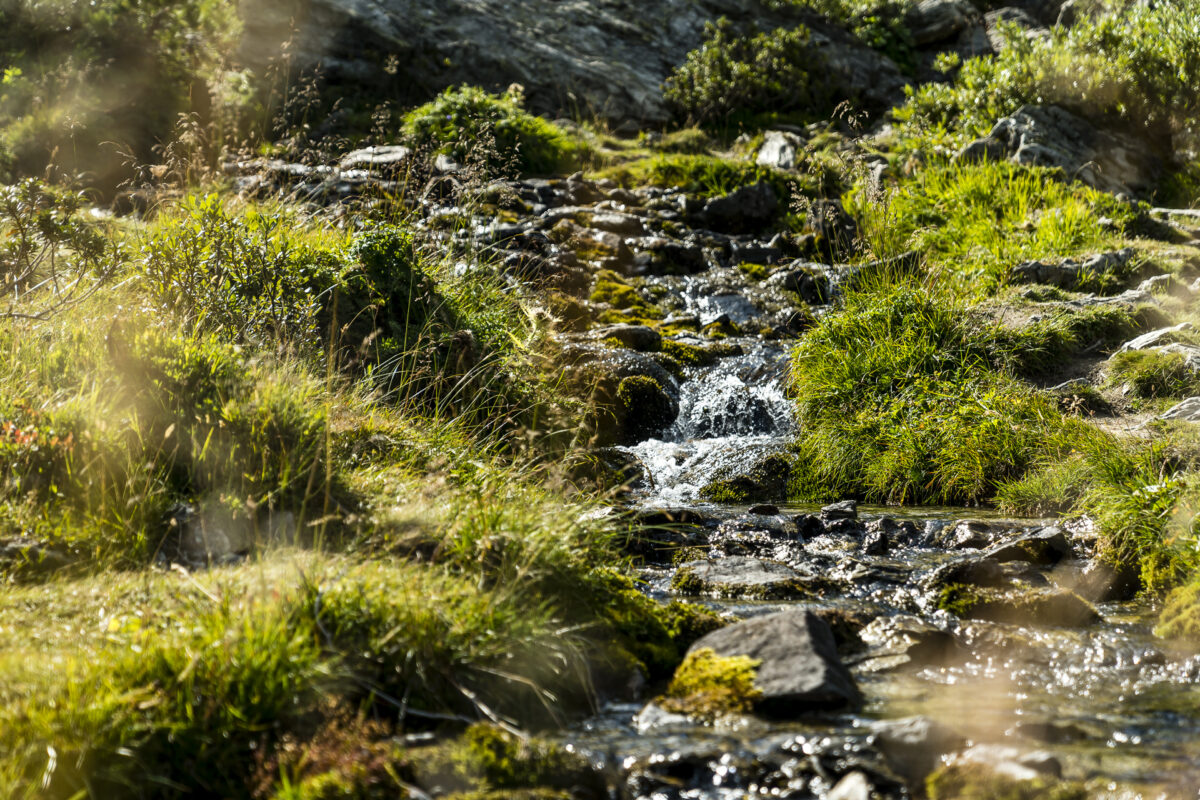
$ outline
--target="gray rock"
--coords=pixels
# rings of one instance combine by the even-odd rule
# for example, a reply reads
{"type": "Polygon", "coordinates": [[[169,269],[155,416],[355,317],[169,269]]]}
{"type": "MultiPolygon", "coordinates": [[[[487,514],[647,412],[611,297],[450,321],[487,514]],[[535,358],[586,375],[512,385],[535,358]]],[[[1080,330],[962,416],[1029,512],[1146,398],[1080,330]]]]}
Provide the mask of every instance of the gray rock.
{"type": "Polygon", "coordinates": [[[1051,566],[1072,555],[1071,544],[1062,529],[1055,527],[1044,527],[1018,536],[1000,543],[987,550],[984,555],[1001,563],[1021,561],[1042,566],[1051,566]]]}
{"type": "Polygon", "coordinates": [[[826,800],[870,800],[875,796],[874,787],[868,777],[863,772],[855,770],[845,775],[833,786],[825,796],[826,800]]]}
{"type": "Polygon", "coordinates": [[[1180,334],[1193,330],[1193,325],[1186,321],[1173,326],[1152,331],[1141,335],[1123,344],[1117,351],[1119,353],[1149,349],[1180,341],[1180,334]]]}
{"type": "Polygon", "coordinates": [[[975,586],[999,586],[1004,584],[1004,574],[999,562],[991,557],[969,555],[953,559],[942,564],[922,577],[921,584],[926,590],[934,590],[952,584],[963,584],[975,586]]]}
{"type": "Polygon", "coordinates": [[[959,754],[952,763],[978,766],[986,768],[1003,777],[1017,781],[1028,781],[1043,777],[1061,778],[1062,770],[1060,762],[1052,755],[1043,751],[1022,751],[1016,748],[999,745],[977,745],[959,754]]]}
{"type": "Polygon", "coordinates": [[[1159,419],[1166,420],[1176,420],[1188,422],[1200,422],[1200,397],[1190,397],[1177,404],[1161,415],[1160,414],[1159,419]]]}
{"type": "Polygon", "coordinates": [[[1069,290],[1078,289],[1084,280],[1101,275],[1113,275],[1122,276],[1135,254],[1133,248],[1125,248],[1120,250],[1092,255],[1081,262],[1071,259],[1065,259],[1056,263],[1034,261],[1021,263],[1012,268],[1010,275],[1011,282],[1021,284],[1037,283],[1069,290]]]}
{"type": "Polygon", "coordinates": [[[709,647],[721,656],[743,655],[760,661],[754,684],[763,693],[756,706],[756,712],[767,717],[782,719],[797,718],[816,711],[856,708],[861,704],[861,696],[851,675],[838,657],[835,640],[829,626],[810,610],[795,608],[736,623],[706,635],[692,645],[691,652],[709,647]]]}
{"type": "Polygon", "coordinates": [[[948,727],[925,716],[916,716],[902,719],[881,721],[870,724],[869,730],[874,739],[876,747],[881,751],[895,770],[910,781],[918,783],[939,766],[941,756],[959,749],[965,743],[965,739],[948,727]]]}
{"type": "Polygon", "coordinates": [[[981,549],[990,545],[998,532],[991,524],[978,520],[960,520],[943,528],[934,535],[932,545],[936,547],[955,550],[968,549],[981,549]]]}
{"type": "MultiPolygon", "coordinates": [[[[298,6],[291,0],[267,0],[243,5],[241,59],[254,68],[266,68],[288,40],[292,68],[304,70],[320,65],[323,77],[334,84],[378,89],[401,105],[423,101],[447,87],[468,84],[499,91],[514,83],[523,86],[533,111],[558,117],[582,110],[619,123],[628,120],[663,123],[671,118],[662,93],[663,80],[704,40],[705,23],[727,16],[737,28],[766,30],[797,21],[799,15],[768,9],[764,3],[739,0],[649,0],[632,7],[624,0],[387,0],[311,0],[298,6]],[[386,67],[381,54],[392,56],[395,68],[386,67]]],[[[800,14],[812,30],[810,43],[825,59],[824,73],[849,96],[860,95],[868,105],[882,112],[901,101],[905,80],[894,63],[816,14],[800,14]]]]}
{"type": "Polygon", "coordinates": [[[747,556],[728,556],[720,559],[692,561],[680,566],[671,586],[682,594],[763,600],[797,599],[811,596],[811,591],[800,573],[781,563],[747,556]]]}
{"type": "Polygon", "coordinates": [[[957,36],[972,20],[976,15],[973,6],[965,0],[921,0],[907,15],[906,20],[914,43],[917,47],[946,41],[957,36]]]}
{"type": "Polygon", "coordinates": [[[742,187],[727,195],[710,199],[699,214],[698,220],[703,225],[721,232],[734,233],[750,232],[759,229],[771,221],[779,207],[778,200],[775,192],[767,182],[761,182],[748,186],[742,187]]]}
{"type": "Polygon", "coordinates": [[[957,655],[958,649],[954,637],[940,628],[913,615],[902,614],[876,618],[859,633],[860,639],[872,647],[863,666],[864,671],[878,672],[911,667],[918,668],[931,665],[942,665],[957,655]]]}
{"type": "Polygon", "coordinates": [[[408,147],[394,145],[371,147],[355,150],[345,155],[339,162],[339,169],[344,170],[360,169],[373,170],[394,168],[404,163],[409,158],[411,151],[408,147]]]}
{"type": "Polygon", "coordinates": [[[1028,32],[1037,31],[1044,32],[1038,21],[1023,9],[1007,6],[1002,8],[987,12],[984,16],[988,43],[995,52],[999,52],[1007,46],[1005,37],[1001,30],[1001,24],[1014,24],[1024,29],[1028,32]]]}
{"type": "Polygon", "coordinates": [[[636,216],[612,212],[594,214],[591,219],[590,226],[595,229],[629,237],[637,237],[646,235],[646,230],[643,221],[636,216]]]}
{"type": "Polygon", "coordinates": [[[958,154],[957,159],[964,162],[1009,160],[1016,164],[1060,168],[1068,179],[1077,179],[1104,191],[1136,195],[1151,192],[1162,169],[1162,160],[1148,150],[1145,144],[1123,134],[1100,130],[1087,121],[1057,106],[1026,105],[1012,116],[999,120],[987,137],[972,142],[958,154]]]}
{"type": "Polygon", "coordinates": [[[857,520],[857,502],[853,500],[846,500],[831,504],[822,508],[820,516],[826,522],[845,519],[852,520],[857,520]]]}
{"type": "Polygon", "coordinates": [[[758,152],[756,160],[759,165],[785,170],[791,170],[796,167],[798,154],[802,151],[805,143],[798,135],[787,131],[771,130],[765,134],[763,143],[758,152]]]}

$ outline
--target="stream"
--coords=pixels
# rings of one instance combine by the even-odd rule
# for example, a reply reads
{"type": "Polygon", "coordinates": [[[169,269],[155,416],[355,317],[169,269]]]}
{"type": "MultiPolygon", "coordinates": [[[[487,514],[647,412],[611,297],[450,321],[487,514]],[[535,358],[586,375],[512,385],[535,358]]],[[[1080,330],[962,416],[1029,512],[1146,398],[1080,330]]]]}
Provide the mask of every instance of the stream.
{"type": "MultiPolygon", "coordinates": [[[[656,800],[761,797],[796,798],[920,797],[924,772],[952,759],[976,761],[1015,776],[1043,775],[1086,782],[1094,797],[1197,797],[1200,777],[1200,657],[1172,652],[1152,635],[1155,613],[1092,569],[1088,525],[1050,520],[1012,520],[984,509],[857,507],[847,522],[845,508],[721,506],[702,502],[699,489],[721,471],[741,467],[784,445],[795,429],[782,383],[786,368],[786,347],[747,338],[738,341],[744,353],[703,368],[689,368],[679,387],[680,416],[667,430],[626,450],[639,459],[651,477],[634,501],[635,513],[667,514],[680,519],[688,541],[705,543],[710,564],[750,558],[782,563],[819,589],[800,599],[753,600],[719,589],[691,598],[732,619],[746,619],[804,605],[860,629],[837,647],[864,698],[860,709],[840,712],[815,712],[790,721],[769,721],[750,716],[708,726],[633,704],[613,703],[569,733],[570,743],[619,776],[623,797],[656,800]],[[978,561],[1011,539],[1062,530],[1070,549],[1062,558],[1004,562],[1003,586],[1043,592],[1074,590],[1094,601],[1100,618],[1081,624],[959,618],[937,608],[929,577],[940,565],[978,561]]],[[[670,599],[676,567],[664,558],[643,568],[644,591],[661,600],[670,599]]]]}

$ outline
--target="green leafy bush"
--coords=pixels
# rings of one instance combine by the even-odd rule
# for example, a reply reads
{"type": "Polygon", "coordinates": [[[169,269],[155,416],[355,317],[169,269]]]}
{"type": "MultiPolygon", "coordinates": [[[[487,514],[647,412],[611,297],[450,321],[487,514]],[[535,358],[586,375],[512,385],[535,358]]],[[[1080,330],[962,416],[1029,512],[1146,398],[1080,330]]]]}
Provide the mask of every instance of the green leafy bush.
{"type": "Polygon", "coordinates": [[[703,46],[688,54],[687,59],[664,83],[664,97],[680,118],[702,124],[729,124],[737,117],[771,112],[779,114],[821,110],[829,103],[830,94],[823,81],[814,81],[812,75],[820,70],[820,56],[809,44],[810,32],[803,26],[750,35],[739,35],[725,18],[714,24],[708,22],[703,46]]]}
{"type": "Polygon", "coordinates": [[[414,146],[448,154],[461,163],[476,163],[495,171],[537,175],[558,172],[570,167],[579,154],[579,147],[560,129],[549,122],[525,111],[522,94],[514,91],[503,94],[490,94],[477,87],[462,86],[447,90],[433,101],[406,114],[403,124],[404,136],[414,146]]]}

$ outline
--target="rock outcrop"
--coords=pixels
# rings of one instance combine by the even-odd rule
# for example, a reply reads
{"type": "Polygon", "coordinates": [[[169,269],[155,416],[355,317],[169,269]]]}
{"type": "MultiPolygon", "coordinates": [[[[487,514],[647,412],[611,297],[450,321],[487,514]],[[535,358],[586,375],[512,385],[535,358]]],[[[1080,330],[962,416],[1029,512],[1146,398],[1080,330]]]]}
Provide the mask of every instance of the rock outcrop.
{"type": "Polygon", "coordinates": [[[447,87],[467,83],[498,91],[515,82],[524,86],[533,111],[560,115],[593,114],[615,121],[662,122],[669,118],[660,85],[704,39],[705,24],[727,16],[738,28],[764,30],[804,22],[812,31],[811,42],[825,61],[823,77],[881,111],[900,101],[905,80],[894,63],[837,27],[803,10],[772,10],[766,3],[737,0],[525,0],[519,3],[492,0],[265,0],[243,5],[245,35],[241,53],[246,62],[261,68],[280,52],[280,43],[290,40],[289,52],[293,68],[317,68],[328,81],[362,88],[377,86],[406,101],[419,102],[447,87]]]}

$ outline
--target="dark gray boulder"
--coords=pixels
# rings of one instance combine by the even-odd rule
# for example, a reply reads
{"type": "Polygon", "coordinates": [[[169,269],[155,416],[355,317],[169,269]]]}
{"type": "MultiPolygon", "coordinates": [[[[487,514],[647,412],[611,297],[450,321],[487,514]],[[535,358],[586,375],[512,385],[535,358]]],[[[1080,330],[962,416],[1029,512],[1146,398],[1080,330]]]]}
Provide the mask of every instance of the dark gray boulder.
{"type": "Polygon", "coordinates": [[[727,233],[739,233],[752,232],[760,229],[770,222],[778,210],[779,204],[777,194],[768,183],[759,182],[748,186],[744,186],[726,195],[710,199],[699,213],[697,220],[699,224],[717,231],[727,233]]]}
{"type": "Polygon", "coordinates": [[[763,693],[754,710],[762,716],[779,719],[799,718],[813,712],[857,708],[861,703],[861,696],[853,678],[839,658],[835,641],[829,625],[808,609],[791,609],[739,622],[708,634],[693,644],[691,651],[709,648],[721,656],[747,656],[761,662],[756,673],[755,686],[763,693]]]}
{"type": "Polygon", "coordinates": [[[1045,527],[1024,533],[996,545],[987,550],[984,555],[1001,563],[1020,561],[1041,566],[1051,566],[1072,555],[1072,547],[1063,530],[1056,527],[1045,527]]]}

